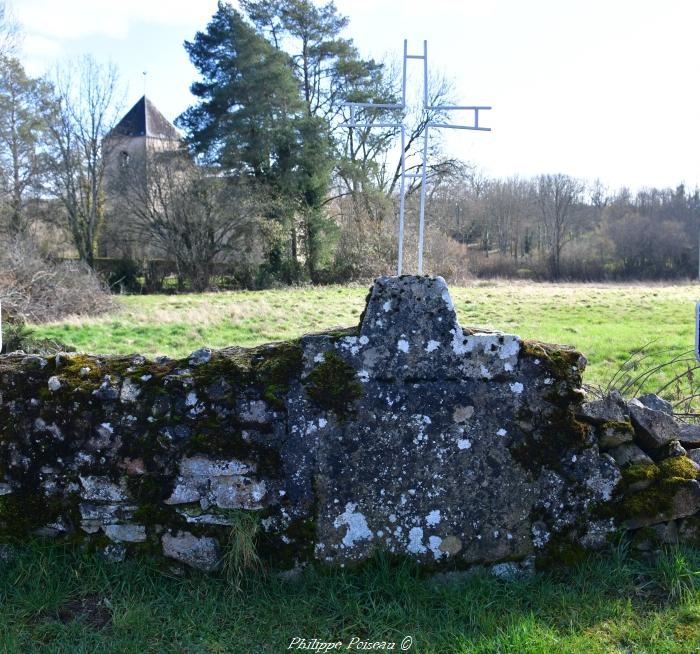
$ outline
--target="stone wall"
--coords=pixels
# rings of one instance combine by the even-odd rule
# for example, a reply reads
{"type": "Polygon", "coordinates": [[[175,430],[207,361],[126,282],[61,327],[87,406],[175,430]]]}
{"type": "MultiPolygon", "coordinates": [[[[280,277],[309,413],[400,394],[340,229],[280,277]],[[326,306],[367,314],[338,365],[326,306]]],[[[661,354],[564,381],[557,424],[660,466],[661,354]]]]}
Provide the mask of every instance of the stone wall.
{"type": "Polygon", "coordinates": [[[434,567],[463,567],[486,563],[505,573],[575,558],[587,550],[602,548],[623,529],[636,529],[641,548],[681,536],[693,539],[700,499],[695,451],[686,452],[681,444],[700,443],[694,428],[677,426],[660,400],[647,397],[628,404],[615,396],[585,404],[580,385],[585,359],[573,349],[526,341],[509,334],[476,332],[459,326],[446,285],[440,277],[378,278],[372,289],[358,328],[249,349],[200,350],[183,360],[65,354],[47,358],[19,353],[0,357],[0,538],[20,540],[33,534],[81,543],[117,558],[140,548],[207,570],[217,568],[231,540],[253,534],[260,557],[282,569],[313,560],[332,565],[358,564],[380,550],[434,567]]]}

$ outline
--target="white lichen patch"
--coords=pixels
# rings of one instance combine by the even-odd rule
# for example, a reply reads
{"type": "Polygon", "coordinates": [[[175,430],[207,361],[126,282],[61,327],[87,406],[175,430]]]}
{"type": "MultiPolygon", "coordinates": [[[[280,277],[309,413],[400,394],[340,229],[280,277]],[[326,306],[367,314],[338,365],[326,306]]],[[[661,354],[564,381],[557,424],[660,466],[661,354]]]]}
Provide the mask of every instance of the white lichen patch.
{"type": "Polygon", "coordinates": [[[409,539],[407,547],[408,552],[415,554],[426,553],[426,547],[422,544],[423,536],[423,529],[419,527],[414,527],[409,532],[409,539]]]}
{"type": "Polygon", "coordinates": [[[194,407],[197,404],[198,400],[196,393],[194,391],[190,391],[187,396],[185,402],[186,406],[190,407],[194,407]]]}
{"type": "Polygon", "coordinates": [[[457,445],[460,450],[463,450],[471,448],[472,442],[468,439],[460,439],[457,441],[457,445]]]}
{"type": "Polygon", "coordinates": [[[58,391],[61,387],[61,382],[57,376],[51,376],[48,380],[47,384],[50,391],[54,392],[58,391]]]}
{"type": "Polygon", "coordinates": [[[383,307],[384,312],[389,312],[392,308],[392,304],[391,300],[388,300],[384,302],[383,307]]]}
{"type": "Polygon", "coordinates": [[[318,353],[314,356],[313,361],[316,363],[321,363],[325,362],[325,353],[321,352],[319,353],[318,353]]]}
{"type": "Polygon", "coordinates": [[[499,428],[496,433],[497,435],[502,437],[507,435],[507,430],[503,428],[499,428]]]}
{"type": "Polygon", "coordinates": [[[363,369],[359,371],[358,370],[357,375],[358,379],[363,383],[367,383],[369,381],[370,375],[369,377],[369,372],[363,369]]]}
{"type": "Polygon", "coordinates": [[[544,547],[551,538],[551,534],[547,530],[545,526],[541,523],[535,523],[532,527],[531,531],[532,535],[532,539],[533,543],[536,548],[540,548],[544,547]]]}
{"type": "Polygon", "coordinates": [[[360,346],[361,345],[366,345],[369,343],[369,339],[366,335],[362,335],[359,339],[360,346]]]}
{"type": "Polygon", "coordinates": [[[508,359],[517,357],[520,351],[520,340],[517,336],[511,335],[502,335],[503,341],[499,350],[499,359],[508,359]]]}
{"type": "Polygon", "coordinates": [[[426,352],[430,353],[436,350],[440,347],[440,345],[439,341],[434,340],[430,339],[432,340],[429,340],[425,348],[426,352]]]}
{"type": "Polygon", "coordinates": [[[429,526],[434,526],[440,523],[441,518],[441,514],[440,510],[436,509],[430,512],[426,517],[426,524],[429,526]]]}
{"type": "Polygon", "coordinates": [[[344,525],[348,528],[342,540],[344,547],[352,547],[356,541],[372,539],[373,533],[369,528],[365,516],[361,513],[356,511],[357,505],[354,503],[348,502],[343,513],[336,517],[333,524],[335,528],[339,528],[344,525]]]}
{"type": "Polygon", "coordinates": [[[428,546],[436,560],[443,556],[446,556],[446,553],[440,549],[441,543],[442,545],[442,540],[439,536],[431,535],[428,540],[429,544],[428,546]]]}
{"type": "Polygon", "coordinates": [[[520,394],[523,392],[524,388],[523,384],[520,382],[515,382],[509,385],[511,392],[516,394],[520,394]]]}
{"type": "Polygon", "coordinates": [[[452,311],[454,310],[454,306],[451,297],[447,288],[445,288],[442,293],[441,296],[446,305],[448,309],[452,311]]]}
{"type": "Polygon", "coordinates": [[[397,347],[399,351],[406,353],[408,353],[410,347],[409,343],[406,339],[402,338],[397,341],[397,347]]]}

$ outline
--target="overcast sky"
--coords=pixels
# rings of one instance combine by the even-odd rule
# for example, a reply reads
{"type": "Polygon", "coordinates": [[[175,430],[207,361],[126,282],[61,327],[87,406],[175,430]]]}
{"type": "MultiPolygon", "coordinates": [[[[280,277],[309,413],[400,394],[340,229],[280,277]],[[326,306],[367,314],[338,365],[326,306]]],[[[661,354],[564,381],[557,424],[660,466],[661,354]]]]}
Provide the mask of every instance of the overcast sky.
{"type": "MultiPolygon", "coordinates": [[[[351,19],[345,36],[353,38],[364,56],[399,57],[405,37],[411,51],[418,52],[427,39],[430,69],[442,72],[455,81],[455,99],[465,104],[491,104],[494,108],[483,122],[493,128],[493,132],[448,132],[449,150],[495,176],[528,176],[548,172],[563,172],[590,180],[598,177],[611,187],[674,186],[682,181],[692,188],[700,184],[700,82],[698,78],[700,2],[691,0],[483,0],[479,3],[462,0],[337,0],[338,9],[351,19]]],[[[181,44],[205,27],[216,7],[216,0],[9,0],[24,31],[23,60],[31,74],[40,74],[59,59],[87,53],[118,65],[123,83],[128,84],[127,105],[133,104],[143,93],[143,71],[147,71],[147,94],[171,121],[193,101],[187,88],[196,75],[181,44]]]]}

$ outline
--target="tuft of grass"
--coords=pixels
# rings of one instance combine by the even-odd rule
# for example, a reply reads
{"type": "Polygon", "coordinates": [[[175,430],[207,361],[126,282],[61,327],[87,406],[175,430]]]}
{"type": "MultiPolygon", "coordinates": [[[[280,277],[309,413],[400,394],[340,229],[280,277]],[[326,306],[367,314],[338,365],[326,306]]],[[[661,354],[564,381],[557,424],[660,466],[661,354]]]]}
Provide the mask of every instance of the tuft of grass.
{"type": "Polygon", "coordinates": [[[660,553],[654,566],[649,568],[650,579],[656,588],[660,597],[667,602],[692,603],[700,592],[700,571],[697,566],[698,562],[696,553],[689,554],[688,550],[675,546],[669,546],[660,553]]]}
{"type": "Polygon", "coordinates": [[[226,578],[236,591],[240,591],[242,587],[242,581],[246,575],[255,575],[262,571],[261,561],[257,553],[256,539],[260,526],[260,515],[256,512],[239,510],[227,512],[227,516],[233,521],[229,528],[228,539],[223,548],[223,567],[226,578]]]}

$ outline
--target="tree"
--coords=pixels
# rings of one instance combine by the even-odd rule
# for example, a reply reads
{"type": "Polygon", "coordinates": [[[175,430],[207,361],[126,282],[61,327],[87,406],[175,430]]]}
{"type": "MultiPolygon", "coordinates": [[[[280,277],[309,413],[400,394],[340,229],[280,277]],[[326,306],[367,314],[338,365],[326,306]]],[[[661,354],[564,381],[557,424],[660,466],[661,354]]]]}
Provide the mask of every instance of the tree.
{"type": "MultiPolygon", "coordinates": [[[[210,165],[217,165],[229,175],[252,178],[256,183],[256,188],[267,197],[266,215],[284,224],[289,234],[289,255],[294,265],[299,258],[298,245],[302,242],[308,272],[313,277],[323,249],[323,237],[331,231],[320,210],[328,185],[331,165],[329,133],[325,122],[305,111],[290,57],[263,38],[230,5],[220,2],[206,32],[198,32],[192,42],[184,44],[202,79],[191,86],[192,93],[201,100],[179,117],[177,122],[188,132],[194,152],[210,165]],[[297,228],[297,216],[303,217],[301,235],[297,228]]],[[[279,252],[271,252],[271,259],[279,259],[279,252]]]]}
{"type": "Polygon", "coordinates": [[[38,195],[42,185],[45,168],[43,153],[46,144],[47,124],[45,117],[50,109],[50,88],[46,82],[28,77],[19,61],[13,58],[0,56],[0,170],[4,180],[7,229],[13,234],[23,234],[27,232],[31,217],[26,206],[30,197],[38,195]]]}
{"type": "Polygon", "coordinates": [[[118,200],[117,209],[128,213],[137,236],[148,241],[163,255],[176,263],[179,280],[189,280],[192,290],[204,292],[209,286],[216,262],[239,250],[243,239],[252,225],[255,209],[250,191],[231,180],[219,176],[193,162],[186,151],[167,152],[148,152],[141,157],[133,157],[121,169],[113,190],[118,200]]]}
{"type": "Polygon", "coordinates": [[[5,57],[11,57],[16,54],[19,34],[19,28],[5,0],[0,0],[0,56],[5,57]]]}
{"type": "Polygon", "coordinates": [[[537,201],[540,211],[540,217],[544,235],[544,241],[547,253],[549,271],[553,280],[558,280],[561,275],[561,253],[564,246],[570,239],[572,235],[570,230],[575,206],[584,190],[583,182],[563,174],[539,176],[537,182],[537,201]]]}
{"type": "Polygon", "coordinates": [[[106,138],[116,123],[121,106],[118,96],[118,75],[114,65],[102,66],[89,56],[67,68],[56,70],[54,82],[56,107],[50,117],[49,126],[50,153],[48,173],[50,189],[64,209],[64,220],[80,258],[92,268],[99,236],[104,220],[104,175],[110,140],[106,138]]]}

